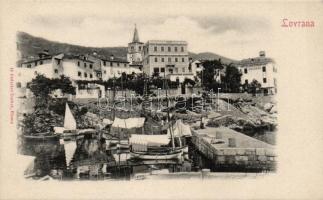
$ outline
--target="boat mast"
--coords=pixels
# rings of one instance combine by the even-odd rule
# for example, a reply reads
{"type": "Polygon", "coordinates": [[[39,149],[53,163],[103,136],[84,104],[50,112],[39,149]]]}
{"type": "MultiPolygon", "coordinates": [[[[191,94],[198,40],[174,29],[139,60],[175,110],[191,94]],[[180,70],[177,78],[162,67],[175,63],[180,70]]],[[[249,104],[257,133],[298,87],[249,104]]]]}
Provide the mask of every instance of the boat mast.
{"type": "Polygon", "coordinates": [[[112,117],[114,122],[115,118],[115,95],[116,91],[115,82],[115,77],[114,75],[113,82],[113,95],[112,99],[113,105],[113,116],[112,117]]]}
{"type": "Polygon", "coordinates": [[[165,71],[164,74],[164,79],[166,88],[165,92],[166,92],[167,110],[167,115],[168,123],[170,123],[169,129],[170,131],[172,146],[172,150],[174,150],[175,146],[174,138],[173,134],[173,130],[171,129],[173,129],[171,120],[170,116],[169,107],[168,92],[168,86],[165,75],[165,71]]]}

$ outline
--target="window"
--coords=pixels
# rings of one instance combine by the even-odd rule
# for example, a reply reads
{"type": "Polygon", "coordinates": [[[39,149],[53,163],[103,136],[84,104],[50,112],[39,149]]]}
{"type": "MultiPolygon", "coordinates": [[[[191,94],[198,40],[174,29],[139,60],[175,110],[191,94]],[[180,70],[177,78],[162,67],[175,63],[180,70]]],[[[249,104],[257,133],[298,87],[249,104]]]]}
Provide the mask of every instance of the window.
{"type": "Polygon", "coordinates": [[[266,72],[266,66],[263,66],[262,69],[263,72],[266,72]]]}
{"type": "Polygon", "coordinates": [[[103,61],[103,65],[106,66],[106,61],[103,61]]]}
{"type": "Polygon", "coordinates": [[[157,50],[157,46],[155,46],[154,49],[155,53],[157,50]]]}
{"type": "Polygon", "coordinates": [[[80,71],[79,73],[78,71],[78,76],[81,77],[82,76],[80,71]]]}
{"type": "Polygon", "coordinates": [[[16,85],[17,88],[21,88],[21,82],[17,82],[16,85]]]}
{"type": "Polygon", "coordinates": [[[164,51],[164,47],[161,47],[161,51],[163,52],[164,51]]]}
{"type": "Polygon", "coordinates": [[[175,52],[177,52],[177,47],[174,47],[175,52]]]}
{"type": "Polygon", "coordinates": [[[183,56],[182,61],[183,62],[185,62],[185,58],[183,56]]]}
{"type": "Polygon", "coordinates": [[[273,79],[274,83],[275,88],[277,86],[277,82],[276,78],[273,79]]]}
{"type": "Polygon", "coordinates": [[[93,78],[93,76],[94,75],[90,74],[90,78],[93,78]]]}
{"type": "Polygon", "coordinates": [[[60,65],[61,60],[58,59],[57,61],[57,65],[60,65]]]}
{"type": "Polygon", "coordinates": [[[168,47],[168,52],[172,51],[171,50],[171,47],[168,47]]]}
{"type": "Polygon", "coordinates": [[[117,62],[117,66],[120,66],[120,64],[121,63],[117,62]]]}
{"type": "Polygon", "coordinates": [[[31,64],[29,64],[28,63],[27,68],[31,68],[31,64]]]}
{"type": "Polygon", "coordinates": [[[113,66],[113,62],[110,62],[110,66],[113,66]]]}
{"type": "Polygon", "coordinates": [[[141,51],[141,46],[139,46],[139,51],[141,51]]]}
{"type": "Polygon", "coordinates": [[[169,73],[172,74],[173,74],[173,69],[169,69],[169,73]]]}
{"type": "Polygon", "coordinates": [[[80,66],[80,62],[78,60],[77,65],[80,66]]]}
{"type": "Polygon", "coordinates": [[[125,62],[124,67],[127,67],[127,64],[125,62]]]}
{"type": "Polygon", "coordinates": [[[104,70],[104,74],[106,74],[106,70],[104,70]]]}
{"type": "Polygon", "coordinates": [[[37,61],[35,61],[35,66],[37,66],[37,61]]]}
{"type": "Polygon", "coordinates": [[[161,72],[165,72],[165,68],[161,68],[161,72]]]}
{"type": "Polygon", "coordinates": [[[161,58],[161,62],[164,62],[164,58],[161,58]]]}
{"type": "Polygon", "coordinates": [[[131,46],[131,50],[134,50],[134,48],[135,47],[131,46]]]}
{"type": "Polygon", "coordinates": [[[175,73],[178,73],[178,68],[175,68],[175,73]]]}
{"type": "Polygon", "coordinates": [[[175,61],[176,62],[178,62],[178,58],[176,56],[175,61]]]}
{"type": "Polygon", "coordinates": [[[245,68],[244,71],[245,74],[249,73],[248,72],[247,68],[245,68]]]}
{"type": "Polygon", "coordinates": [[[248,84],[248,79],[246,79],[245,82],[245,84],[248,84]]]}
{"type": "Polygon", "coordinates": [[[154,68],[154,73],[159,73],[159,68],[154,68]]]}
{"type": "Polygon", "coordinates": [[[91,65],[90,63],[90,69],[94,68],[93,67],[92,63],[91,65]]]}
{"type": "Polygon", "coordinates": [[[40,62],[40,65],[44,64],[43,63],[42,59],[40,62]]]}
{"type": "Polygon", "coordinates": [[[84,77],[87,78],[87,73],[84,73],[84,77]]]}
{"type": "Polygon", "coordinates": [[[168,62],[171,62],[171,57],[168,57],[168,62]]]}
{"type": "Polygon", "coordinates": [[[58,73],[58,69],[56,69],[53,71],[57,74],[58,73]]]}
{"type": "Polygon", "coordinates": [[[154,60],[156,61],[154,62],[158,62],[158,58],[156,56],[154,60]]]}
{"type": "Polygon", "coordinates": [[[263,78],[263,83],[266,83],[267,81],[267,79],[265,78],[263,78]]]}
{"type": "Polygon", "coordinates": [[[184,47],[181,47],[181,52],[184,52],[184,47]]]}
{"type": "Polygon", "coordinates": [[[192,73],[192,66],[190,64],[188,68],[190,73],[191,71],[192,73]]]}
{"type": "Polygon", "coordinates": [[[182,70],[183,73],[185,73],[185,67],[183,67],[182,70]]]}
{"type": "Polygon", "coordinates": [[[84,62],[84,68],[88,67],[87,66],[86,62],[85,64],[84,62]]]}

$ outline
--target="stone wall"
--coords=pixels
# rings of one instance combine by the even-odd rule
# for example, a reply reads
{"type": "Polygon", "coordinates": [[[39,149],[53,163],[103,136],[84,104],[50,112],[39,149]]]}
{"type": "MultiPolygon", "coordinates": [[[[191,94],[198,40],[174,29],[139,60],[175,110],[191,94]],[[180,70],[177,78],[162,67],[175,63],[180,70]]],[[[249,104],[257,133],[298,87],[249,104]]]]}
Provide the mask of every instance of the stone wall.
{"type": "Polygon", "coordinates": [[[217,168],[226,167],[234,167],[254,169],[258,169],[271,171],[275,169],[276,157],[273,149],[269,148],[236,148],[234,147],[216,148],[209,143],[201,137],[193,136],[192,141],[196,147],[204,156],[212,161],[217,168]]]}

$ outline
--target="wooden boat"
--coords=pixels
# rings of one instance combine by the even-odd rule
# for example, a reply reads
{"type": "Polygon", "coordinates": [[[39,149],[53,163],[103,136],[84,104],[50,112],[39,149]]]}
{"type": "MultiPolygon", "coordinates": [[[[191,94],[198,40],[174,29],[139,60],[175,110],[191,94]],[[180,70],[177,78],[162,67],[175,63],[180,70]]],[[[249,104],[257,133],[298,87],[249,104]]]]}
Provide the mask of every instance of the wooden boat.
{"type": "Polygon", "coordinates": [[[144,152],[136,152],[130,151],[130,154],[132,158],[147,160],[167,160],[176,159],[180,159],[182,155],[182,151],[180,150],[175,150],[177,151],[159,152],[148,152],[150,151],[144,152]]]}
{"type": "Polygon", "coordinates": [[[59,136],[57,135],[25,135],[22,137],[28,140],[35,140],[39,141],[37,140],[44,141],[54,141],[59,139],[59,136]]]}

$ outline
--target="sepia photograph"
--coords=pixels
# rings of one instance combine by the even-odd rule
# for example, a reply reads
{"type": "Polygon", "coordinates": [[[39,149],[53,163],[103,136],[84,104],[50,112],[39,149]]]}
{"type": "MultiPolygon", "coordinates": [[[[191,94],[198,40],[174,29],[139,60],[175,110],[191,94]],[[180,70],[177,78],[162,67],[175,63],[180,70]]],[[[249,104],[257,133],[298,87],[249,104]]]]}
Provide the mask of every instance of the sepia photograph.
{"type": "MultiPolygon", "coordinates": [[[[20,169],[14,175],[28,182],[28,187],[38,184],[77,184],[86,183],[91,187],[101,184],[119,183],[140,185],[146,182],[153,185],[164,181],[177,182],[193,181],[197,184],[207,181],[247,181],[268,180],[273,185],[281,166],[291,164],[281,152],[292,153],[287,145],[283,151],[279,145],[288,141],[286,134],[293,135],[292,129],[284,128],[295,125],[285,123],[290,119],[285,113],[291,99],[298,100],[288,93],[286,74],[286,70],[294,70],[292,64],[287,61],[286,54],[299,51],[310,52],[309,38],[316,36],[322,29],[318,16],[323,4],[311,4],[303,16],[313,16],[305,18],[291,15],[302,8],[297,5],[262,2],[226,3],[207,1],[119,1],[26,1],[20,4],[3,1],[7,8],[17,7],[16,13],[21,10],[20,16],[8,15],[18,23],[10,26],[10,43],[14,52],[10,52],[13,65],[8,68],[8,97],[9,105],[4,111],[8,113],[7,126],[11,126],[16,162],[20,169]],[[306,35],[306,41],[298,47],[292,35],[306,35]],[[286,15],[279,15],[287,6],[291,6],[286,15]]],[[[149,199],[172,198],[176,196],[151,195],[149,199]]],[[[189,198],[210,198],[210,196],[195,196],[189,198]]],[[[250,198],[253,196],[244,195],[237,198],[250,198]]],[[[115,197],[130,199],[129,195],[115,197]]],[[[0,52],[6,52],[3,45],[0,52]]],[[[302,94],[300,86],[297,94],[302,94]]],[[[318,50],[311,49],[318,55],[318,50]]],[[[306,61],[308,55],[303,54],[306,61]]]]}

